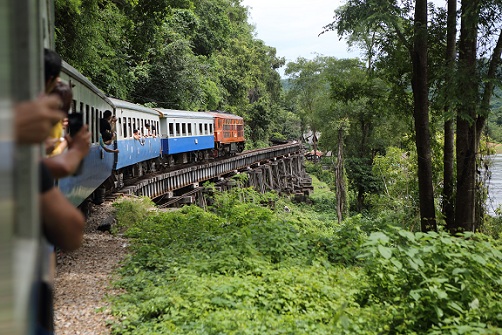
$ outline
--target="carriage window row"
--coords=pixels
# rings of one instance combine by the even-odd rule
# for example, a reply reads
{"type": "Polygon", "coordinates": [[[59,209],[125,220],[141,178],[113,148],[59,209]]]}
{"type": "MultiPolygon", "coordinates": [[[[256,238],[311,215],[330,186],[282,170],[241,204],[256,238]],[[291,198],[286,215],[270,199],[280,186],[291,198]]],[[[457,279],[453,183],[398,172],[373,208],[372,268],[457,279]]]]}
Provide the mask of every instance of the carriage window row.
{"type": "Polygon", "coordinates": [[[150,133],[155,127],[155,135],[158,136],[159,122],[157,121],[151,120],[138,118],[124,117],[118,120],[119,125],[117,125],[117,131],[119,136],[123,136],[125,138],[134,136],[133,135],[134,130],[138,130],[142,136],[149,136],[148,131],[145,126],[146,124],[150,124],[150,133]]]}
{"type": "Polygon", "coordinates": [[[99,109],[84,103],[73,100],[71,108],[69,113],[83,113],[83,118],[84,124],[87,124],[91,133],[91,142],[96,144],[99,140],[99,119],[103,116],[103,111],[99,110],[99,109]]]}
{"type": "Polygon", "coordinates": [[[213,123],[168,123],[168,133],[169,137],[191,136],[194,135],[213,135],[213,123]]]}
{"type": "Polygon", "coordinates": [[[224,130],[226,126],[227,128],[225,129],[231,129],[227,127],[238,125],[236,126],[241,126],[243,125],[243,121],[239,119],[218,119],[218,124],[219,128],[222,128],[222,126],[224,130]]]}

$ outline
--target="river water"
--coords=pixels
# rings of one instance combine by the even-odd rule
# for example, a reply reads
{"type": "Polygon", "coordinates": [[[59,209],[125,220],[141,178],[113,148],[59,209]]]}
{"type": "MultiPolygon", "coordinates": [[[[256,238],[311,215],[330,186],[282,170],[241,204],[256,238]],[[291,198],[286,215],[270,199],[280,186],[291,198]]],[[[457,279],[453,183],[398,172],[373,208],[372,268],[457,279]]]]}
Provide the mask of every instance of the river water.
{"type": "Polygon", "coordinates": [[[488,187],[488,195],[487,205],[488,213],[493,215],[498,206],[502,206],[502,154],[498,154],[496,155],[488,156],[488,158],[491,162],[490,170],[491,172],[491,178],[487,181],[488,187]]]}

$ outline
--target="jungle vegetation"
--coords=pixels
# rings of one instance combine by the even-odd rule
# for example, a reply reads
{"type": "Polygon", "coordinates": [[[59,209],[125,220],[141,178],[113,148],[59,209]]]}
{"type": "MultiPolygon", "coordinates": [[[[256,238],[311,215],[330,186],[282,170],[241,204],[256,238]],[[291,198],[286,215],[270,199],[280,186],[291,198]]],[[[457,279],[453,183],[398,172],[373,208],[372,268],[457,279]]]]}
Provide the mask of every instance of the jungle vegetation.
{"type": "Polygon", "coordinates": [[[336,173],[337,210],[339,223],[351,215],[373,210],[375,197],[389,196],[389,185],[378,173],[377,160],[399,150],[419,183],[406,191],[410,201],[410,210],[420,222],[420,231],[437,231],[440,224],[452,233],[480,230],[485,220],[485,193],[482,177],[488,164],[482,159],[488,152],[484,143],[502,139],[500,116],[500,64],[502,48],[501,20],[502,8],[500,1],[448,1],[446,7],[437,7],[423,0],[373,1],[350,0],[334,11],[334,21],[318,28],[320,33],[336,32],[362,51],[362,59],[341,59],[320,55],[312,59],[299,58],[288,63],[271,47],[255,37],[254,27],[248,23],[248,13],[239,0],[123,0],[55,0],[56,49],[64,58],[109,95],[152,106],[193,110],[223,110],[243,116],[246,123],[247,148],[267,146],[271,138],[305,140],[304,134],[314,134],[311,148],[333,153],[332,168],[336,173]],[[277,70],[284,66],[285,78],[281,79],[277,70]]]}
{"type": "Polygon", "coordinates": [[[114,300],[113,312],[118,318],[112,329],[117,334],[502,334],[502,290],[501,217],[486,215],[484,178],[489,167],[489,142],[502,141],[501,93],[502,3],[496,0],[448,0],[444,8],[422,0],[348,0],[334,11],[334,21],[319,27],[319,33],[336,32],[362,51],[362,59],[338,59],[320,54],[312,59],[301,58],[288,62],[255,36],[254,28],[248,22],[248,13],[239,0],[56,0],[56,50],[108,95],[152,106],[193,110],[225,110],[245,117],[248,147],[267,146],[271,138],[302,140],[312,149],[332,154],[309,166],[309,172],[325,183],[317,183],[312,206],[294,204],[273,194],[261,195],[243,188],[216,197],[217,206],[205,210],[191,207],[172,213],[150,213],[148,200],[117,204],[119,222],[133,242],[131,258],[124,264],[118,284],[127,292],[114,300]],[[276,208],[263,207],[272,198],[276,208]],[[276,71],[284,66],[285,79],[276,71]],[[284,213],[284,204],[293,210],[284,213]]]}

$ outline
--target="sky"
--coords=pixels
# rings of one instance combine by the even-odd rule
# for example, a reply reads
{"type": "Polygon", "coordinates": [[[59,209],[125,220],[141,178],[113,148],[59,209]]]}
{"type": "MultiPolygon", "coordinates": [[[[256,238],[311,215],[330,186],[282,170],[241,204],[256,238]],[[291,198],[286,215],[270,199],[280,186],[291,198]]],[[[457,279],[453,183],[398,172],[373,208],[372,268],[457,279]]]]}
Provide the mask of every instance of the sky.
{"type": "Polygon", "coordinates": [[[256,38],[263,40],[266,45],[277,48],[277,56],[286,58],[286,62],[294,61],[299,57],[313,59],[317,53],[324,56],[332,56],[336,58],[353,58],[362,56],[357,49],[350,51],[345,41],[340,41],[336,32],[332,31],[319,36],[322,31],[322,27],[333,21],[334,11],[345,1],[339,0],[244,0],[240,3],[247,8],[250,14],[249,22],[254,25],[257,33],[256,38]]]}
{"type": "MultiPolygon", "coordinates": [[[[317,53],[324,56],[331,56],[339,59],[362,57],[361,52],[356,48],[350,51],[346,42],[340,39],[334,30],[318,36],[323,31],[322,27],[333,22],[334,10],[346,2],[345,0],[242,0],[241,4],[249,9],[249,23],[254,24],[258,39],[264,40],[266,45],[276,48],[278,57],[286,57],[286,62],[295,61],[299,57],[313,59],[317,53]]],[[[446,0],[430,0],[437,6],[444,6],[446,0]]],[[[278,70],[283,75],[284,67],[278,70]]]]}

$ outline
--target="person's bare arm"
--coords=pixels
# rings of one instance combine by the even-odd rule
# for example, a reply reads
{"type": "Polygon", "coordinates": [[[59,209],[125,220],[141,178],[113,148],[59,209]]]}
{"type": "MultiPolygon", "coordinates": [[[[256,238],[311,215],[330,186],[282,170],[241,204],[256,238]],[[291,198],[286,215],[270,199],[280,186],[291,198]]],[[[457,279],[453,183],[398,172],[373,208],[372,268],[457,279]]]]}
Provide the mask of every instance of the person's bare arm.
{"type": "Polygon", "coordinates": [[[66,138],[68,145],[68,150],[61,154],[50,157],[44,159],[44,162],[54,178],[62,178],[74,174],[83,158],[88,155],[91,135],[88,130],[88,126],[84,125],[80,131],[71,139],[68,135],[66,138]]]}
{"type": "Polygon", "coordinates": [[[47,138],[54,124],[55,124],[64,118],[64,113],[60,110],[61,104],[61,99],[56,96],[42,96],[35,100],[21,103],[15,106],[15,128],[16,142],[20,144],[31,144],[40,143],[47,138]]]}
{"type": "Polygon", "coordinates": [[[85,224],[85,219],[82,213],[68,201],[58,188],[55,187],[40,195],[40,201],[42,224],[43,230],[48,241],[66,251],[71,251],[76,249],[81,246],[83,237],[83,232],[85,224]]]}

